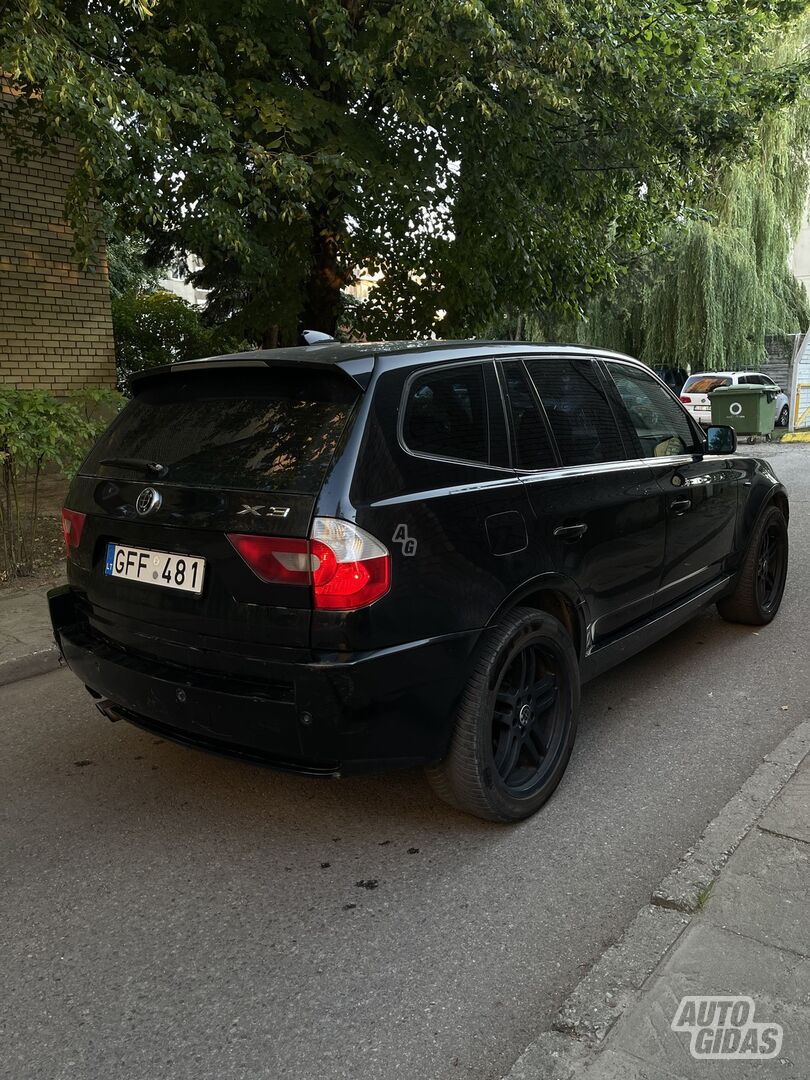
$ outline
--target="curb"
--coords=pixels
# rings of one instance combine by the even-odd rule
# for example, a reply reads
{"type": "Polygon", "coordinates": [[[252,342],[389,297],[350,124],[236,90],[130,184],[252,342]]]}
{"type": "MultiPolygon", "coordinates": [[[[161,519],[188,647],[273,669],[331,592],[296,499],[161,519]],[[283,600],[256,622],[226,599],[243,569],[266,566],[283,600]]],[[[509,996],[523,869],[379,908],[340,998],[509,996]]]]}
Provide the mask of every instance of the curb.
{"type": "Polygon", "coordinates": [[[686,852],[679,864],[655,889],[651,898],[651,904],[691,914],[698,911],[710,888],[730,856],[750,829],[792,776],[810,749],[810,722],[804,722],[791,732],[763,761],[704,831],[695,847],[686,852]]]}
{"type": "Polygon", "coordinates": [[[606,950],[561,1005],[550,1031],[543,1032],[518,1059],[503,1080],[576,1080],[585,1073],[613,1025],[641,991],[643,984],[687,928],[693,915],[698,912],[725,863],[796,771],[810,750],[810,721],[803,722],[779,743],[705,829],[697,843],[684,854],[677,866],[653,891],[650,904],[641,909],[617,942],[606,950]]]}
{"type": "Polygon", "coordinates": [[[35,650],[25,655],[0,662],[0,686],[7,685],[58,669],[61,664],[59,651],[55,645],[35,650]]]}

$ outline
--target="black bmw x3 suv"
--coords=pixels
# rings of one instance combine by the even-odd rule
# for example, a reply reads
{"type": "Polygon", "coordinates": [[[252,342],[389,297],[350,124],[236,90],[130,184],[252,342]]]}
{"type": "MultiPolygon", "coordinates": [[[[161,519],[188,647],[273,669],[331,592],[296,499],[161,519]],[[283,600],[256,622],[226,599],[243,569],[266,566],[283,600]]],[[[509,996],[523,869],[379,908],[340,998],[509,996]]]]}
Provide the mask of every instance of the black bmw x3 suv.
{"type": "Polygon", "coordinates": [[[436,791],[451,804],[484,818],[512,822],[533,813],[555,789],[568,762],[576,731],[580,685],[666,634],[712,602],[728,620],[769,623],[780,606],[788,564],[788,498],[767,461],[736,455],[732,428],[699,429],[667,386],[640,362],[602,350],[512,343],[432,342],[419,344],[322,345],[211,358],[150,371],[133,378],[131,401],[99,440],[72,483],[63,517],[70,584],[49,593],[53,627],[64,658],[110,719],[125,719],[174,740],[314,775],[335,776],[359,769],[424,764],[436,791]]]}

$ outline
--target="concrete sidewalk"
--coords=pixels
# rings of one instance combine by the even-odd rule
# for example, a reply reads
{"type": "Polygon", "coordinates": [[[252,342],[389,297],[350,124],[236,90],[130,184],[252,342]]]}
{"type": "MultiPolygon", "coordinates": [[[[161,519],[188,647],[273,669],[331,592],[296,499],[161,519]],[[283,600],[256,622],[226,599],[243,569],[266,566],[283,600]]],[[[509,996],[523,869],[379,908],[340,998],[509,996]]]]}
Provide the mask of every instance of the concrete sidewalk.
{"type": "MultiPolygon", "coordinates": [[[[606,1049],[584,1073],[588,1080],[621,1080],[712,1077],[718,1080],[745,1075],[760,1077],[810,1076],[810,760],[806,762],[735,852],[704,905],[644,987],[641,999],[620,1018],[610,1035],[606,1049]],[[686,995],[744,995],[754,1000],[752,1021],[780,1025],[783,1035],[776,1058],[746,1060],[700,1059],[693,1055],[691,1032],[671,1030],[681,1001],[686,995]]],[[[709,1049],[723,1036],[711,1031],[698,1037],[694,1052],[709,1049]]],[[[726,1035],[726,1045],[733,1046],[738,1038],[726,1035]]],[[[767,1049],[780,1043],[776,1032],[767,1049]]]]}
{"type": "Polygon", "coordinates": [[[741,1078],[810,1078],[810,756],[810,724],[805,723],[757,770],[747,788],[731,801],[674,873],[663,881],[623,939],[603,956],[562,1007],[553,1031],[546,1033],[517,1061],[508,1080],[734,1080],[741,1078]],[[779,767],[793,771],[798,760],[802,763],[742,839],[716,877],[697,894],[684,882],[701,877],[701,845],[713,846],[712,830],[728,839],[733,819],[761,798],[779,767]],[[750,998],[738,1007],[736,1026],[732,1021],[729,1005],[697,1002],[690,1008],[684,997],[750,998]],[[716,1048],[744,1045],[760,1049],[749,1058],[706,1057],[716,1048]],[[767,1026],[767,1034],[749,1025],[767,1026]]]}
{"type": "Polygon", "coordinates": [[[54,581],[48,585],[25,590],[9,589],[0,591],[0,686],[52,670],[59,666],[59,656],[53,639],[46,597],[47,590],[59,582],[54,581]]]}

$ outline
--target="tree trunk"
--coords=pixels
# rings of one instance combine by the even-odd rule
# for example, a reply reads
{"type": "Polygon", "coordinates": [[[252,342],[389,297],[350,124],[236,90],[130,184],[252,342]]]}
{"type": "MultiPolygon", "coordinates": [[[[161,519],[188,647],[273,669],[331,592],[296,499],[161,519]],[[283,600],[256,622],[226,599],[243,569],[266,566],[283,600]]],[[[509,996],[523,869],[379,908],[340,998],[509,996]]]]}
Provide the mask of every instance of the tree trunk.
{"type": "Polygon", "coordinates": [[[338,240],[342,227],[337,227],[323,211],[314,210],[311,217],[313,233],[311,249],[312,259],[310,275],[306,285],[304,307],[302,312],[300,330],[315,330],[332,335],[336,335],[340,306],[341,290],[351,277],[340,264],[338,240]]]}
{"type": "Polygon", "coordinates": [[[278,324],[273,324],[263,333],[260,343],[260,349],[274,349],[280,347],[281,343],[280,336],[280,329],[278,324]]]}

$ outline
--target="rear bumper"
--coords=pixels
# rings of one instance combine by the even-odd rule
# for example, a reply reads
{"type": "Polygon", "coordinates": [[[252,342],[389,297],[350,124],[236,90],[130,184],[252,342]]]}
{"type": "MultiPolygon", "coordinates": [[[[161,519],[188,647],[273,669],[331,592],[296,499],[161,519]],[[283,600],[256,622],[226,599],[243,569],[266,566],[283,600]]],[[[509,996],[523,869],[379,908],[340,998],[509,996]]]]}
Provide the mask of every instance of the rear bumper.
{"type": "Polygon", "coordinates": [[[311,654],[308,661],[246,657],[243,666],[229,653],[229,670],[223,671],[223,655],[193,648],[181,659],[176,647],[167,650],[167,661],[144,655],[100,632],[83,616],[77,591],[68,585],[51,591],[48,596],[55,637],[67,666],[82,680],[110,719],[123,718],[179,742],[300,772],[329,776],[386,766],[406,766],[440,759],[447,752],[454,710],[468,677],[471,658],[480,631],[414,642],[369,653],[311,654]]]}
{"type": "Polygon", "coordinates": [[[700,423],[702,427],[707,427],[711,425],[711,409],[705,411],[701,410],[699,411],[687,405],[685,407],[689,412],[693,419],[700,423]]]}

